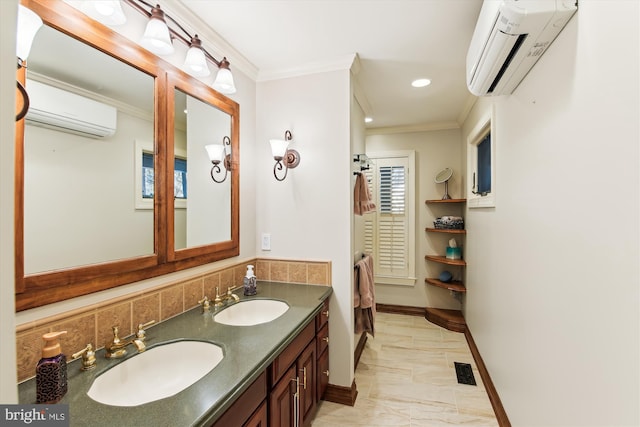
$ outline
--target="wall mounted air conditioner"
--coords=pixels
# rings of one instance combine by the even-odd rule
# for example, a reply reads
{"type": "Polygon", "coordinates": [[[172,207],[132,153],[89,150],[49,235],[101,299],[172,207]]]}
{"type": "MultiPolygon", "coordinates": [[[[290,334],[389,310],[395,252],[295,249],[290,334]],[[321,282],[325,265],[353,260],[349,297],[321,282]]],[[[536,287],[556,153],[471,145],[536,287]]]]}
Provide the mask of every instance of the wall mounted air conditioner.
{"type": "Polygon", "coordinates": [[[469,90],[477,96],[511,94],[575,13],[577,9],[577,0],[484,0],[467,55],[466,65],[467,83],[469,90]]]}
{"type": "Polygon", "coordinates": [[[43,127],[63,132],[81,135],[92,138],[101,138],[113,135],[116,131],[117,111],[115,107],[33,80],[27,80],[26,87],[29,95],[30,105],[28,112],[25,118],[27,124],[43,127]]]}

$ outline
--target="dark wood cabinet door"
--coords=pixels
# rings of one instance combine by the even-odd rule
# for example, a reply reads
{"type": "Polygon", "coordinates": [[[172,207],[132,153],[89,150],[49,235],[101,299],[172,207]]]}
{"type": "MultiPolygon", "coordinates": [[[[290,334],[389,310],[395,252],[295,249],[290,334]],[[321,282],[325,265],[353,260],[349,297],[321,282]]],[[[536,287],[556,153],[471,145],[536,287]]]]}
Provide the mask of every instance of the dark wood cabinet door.
{"type": "Polygon", "coordinates": [[[265,401],[261,405],[243,425],[243,427],[268,427],[267,416],[267,406],[265,401]]]}
{"type": "Polygon", "coordinates": [[[292,427],[296,426],[295,419],[297,412],[294,407],[294,396],[296,392],[296,365],[294,364],[287,370],[280,380],[272,389],[269,396],[269,409],[270,413],[269,418],[269,427],[292,427]]]}
{"type": "Polygon", "coordinates": [[[300,383],[300,413],[302,426],[310,425],[312,419],[315,414],[316,404],[317,404],[316,397],[317,392],[316,389],[316,344],[314,339],[305,349],[297,360],[298,375],[300,383]]]}

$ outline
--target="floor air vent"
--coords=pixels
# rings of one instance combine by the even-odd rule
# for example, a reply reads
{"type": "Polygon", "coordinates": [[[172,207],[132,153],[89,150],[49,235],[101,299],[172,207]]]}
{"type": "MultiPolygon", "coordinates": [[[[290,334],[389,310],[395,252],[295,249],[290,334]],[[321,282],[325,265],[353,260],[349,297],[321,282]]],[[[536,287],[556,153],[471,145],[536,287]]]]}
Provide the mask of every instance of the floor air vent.
{"type": "Polygon", "coordinates": [[[476,385],[476,383],[471,365],[467,363],[454,362],[458,384],[476,385]]]}

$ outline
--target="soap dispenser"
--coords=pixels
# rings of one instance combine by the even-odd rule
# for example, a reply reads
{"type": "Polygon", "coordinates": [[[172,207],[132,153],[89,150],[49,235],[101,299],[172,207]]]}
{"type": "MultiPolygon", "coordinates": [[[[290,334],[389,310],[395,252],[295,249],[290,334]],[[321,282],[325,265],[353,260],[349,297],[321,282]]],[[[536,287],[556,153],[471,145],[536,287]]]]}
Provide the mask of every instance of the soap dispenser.
{"type": "Polygon", "coordinates": [[[244,289],[244,295],[249,296],[256,295],[257,291],[256,280],[257,280],[254,274],[253,270],[254,266],[252,265],[247,265],[247,271],[243,281],[244,289]]]}
{"type": "Polygon", "coordinates": [[[67,364],[66,357],[61,351],[61,347],[59,341],[59,337],[67,333],[67,331],[61,331],[44,334],[42,338],[45,342],[42,352],[42,357],[39,361],[36,368],[36,404],[47,404],[56,403],[67,393],[67,364]]]}

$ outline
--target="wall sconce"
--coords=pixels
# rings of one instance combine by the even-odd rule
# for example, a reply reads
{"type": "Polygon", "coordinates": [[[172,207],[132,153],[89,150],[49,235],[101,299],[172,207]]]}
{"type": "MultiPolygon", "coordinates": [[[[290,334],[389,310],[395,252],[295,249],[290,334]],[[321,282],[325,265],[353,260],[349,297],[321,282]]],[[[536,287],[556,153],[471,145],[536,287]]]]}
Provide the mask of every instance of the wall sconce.
{"type": "Polygon", "coordinates": [[[273,156],[276,161],[273,171],[275,179],[282,182],[287,176],[288,169],[292,169],[298,166],[300,162],[300,155],[296,150],[288,149],[289,141],[293,140],[291,132],[287,129],[284,140],[278,140],[272,139],[270,142],[273,156]],[[277,171],[282,171],[284,167],[284,175],[279,178],[277,171]]]}
{"type": "Polygon", "coordinates": [[[222,144],[214,144],[206,145],[205,148],[213,165],[211,169],[211,177],[214,182],[221,183],[225,181],[227,176],[227,172],[231,169],[231,158],[230,153],[227,153],[226,147],[231,145],[230,137],[224,136],[222,144]],[[220,165],[223,161],[224,175],[221,180],[216,179],[216,176],[221,174],[222,171],[220,165]]]}
{"type": "MultiPolygon", "coordinates": [[[[17,69],[26,68],[26,60],[29,54],[36,34],[43,24],[42,20],[36,13],[22,5],[18,5],[17,34],[16,46],[17,64],[17,69]]],[[[16,121],[23,119],[26,115],[29,108],[29,98],[25,88],[18,80],[17,87],[23,99],[23,106],[21,110],[16,116],[16,121]]]]}
{"type": "MultiPolygon", "coordinates": [[[[189,47],[183,67],[184,71],[196,77],[205,77],[211,74],[206,60],[214,63],[218,68],[218,72],[212,86],[217,91],[224,94],[234,94],[236,90],[229,62],[224,56],[220,61],[216,59],[204,49],[198,36],[189,34],[181,24],[162,10],[159,4],[153,5],[143,0],[122,0],[128,5],[149,18],[144,34],[140,42],[141,46],[158,55],[171,55],[174,51],[173,40],[178,40],[189,47]]],[[[90,11],[83,11],[88,15],[107,25],[118,25],[121,23],[114,23],[111,14],[113,9],[109,7],[98,8],[97,6],[90,11]]],[[[85,3],[109,3],[105,1],[88,1],[85,3]]]]}

